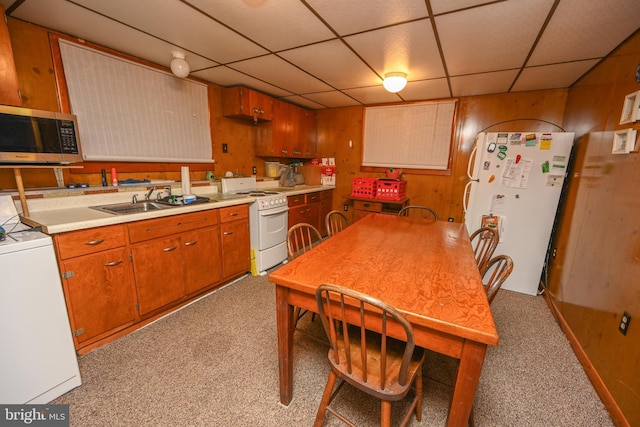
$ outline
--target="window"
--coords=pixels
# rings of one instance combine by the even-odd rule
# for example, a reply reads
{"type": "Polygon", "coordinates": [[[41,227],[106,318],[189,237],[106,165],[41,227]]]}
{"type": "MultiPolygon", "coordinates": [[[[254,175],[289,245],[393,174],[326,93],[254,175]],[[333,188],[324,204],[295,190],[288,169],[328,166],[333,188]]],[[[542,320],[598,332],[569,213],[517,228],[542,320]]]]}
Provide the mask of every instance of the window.
{"type": "Polygon", "coordinates": [[[176,78],[171,74],[80,45],[59,39],[60,48],[72,112],[77,115],[83,158],[92,161],[120,161],[198,163],[212,163],[211,133],[209,124],[208,95],[207,85],[189,80],[176,78]]]}
{"type": "Polygon", "coordinates": [[[456,105],[456,100],[439,101],[409,104],[369,107],[365,108],[364,129],[364,143],[363,166],[368,167],[400,168],[404,170],[425,170],[450,171],[451,165],[451,151],[456,105]]]}

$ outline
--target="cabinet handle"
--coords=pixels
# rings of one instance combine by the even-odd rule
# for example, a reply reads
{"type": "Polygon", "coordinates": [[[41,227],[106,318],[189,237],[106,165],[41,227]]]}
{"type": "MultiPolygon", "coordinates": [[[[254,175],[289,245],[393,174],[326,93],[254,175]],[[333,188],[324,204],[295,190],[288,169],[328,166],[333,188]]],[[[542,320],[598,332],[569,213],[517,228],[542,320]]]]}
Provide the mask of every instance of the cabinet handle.
{"type": "Polygon", "coordinates": [[[288,150],[283,150],[285,149],[281,150],[281,153],[286,155],[287,153],[288,155],[288,150]]]}
{"type": "Polygon", "coordinates": [[[185,246],[191,246],[197,244],[198,241],[196,240],[188,242],[187,243],[186,241],[185,246]]]}
{"type": "Polygon", "coordinates": [[[104,242],[104,239],[99,239],[101,240],[96,240],[83,243],[86,245],[93,246],[94,246],[98,245],[104,242]]]}
{"type": "Polygon", "coordinates": [[[223,235],[230,235],[234,233],[233,231],[227,231],[223,232],[223,235]]]}
{"type": "Polygon", "coordinates": [[[230,216],[238,216],[239,214],[239,212],[233,212],[228,215],[230,216]]]}
{"type": "Polygon", "coordinates": [[[110,262],[105,264],[105,267],[111,267],[116,266],[122,263],[124,261],[120,260],[117,260],[119,261],[110,262]]]}
{"type": "Polygon", "coordinates": [[[164,252],[169,252],[173,251],[177,249],[177,246],[174,245],[174,246],[166,248],[163,249],[164,252]]]}

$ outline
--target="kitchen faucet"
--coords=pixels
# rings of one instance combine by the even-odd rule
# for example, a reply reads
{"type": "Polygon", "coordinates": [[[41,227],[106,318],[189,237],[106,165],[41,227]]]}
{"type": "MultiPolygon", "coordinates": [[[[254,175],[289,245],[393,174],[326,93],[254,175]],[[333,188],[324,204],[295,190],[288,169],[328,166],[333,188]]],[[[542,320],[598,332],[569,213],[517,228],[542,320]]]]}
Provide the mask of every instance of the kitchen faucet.
{"type": "Polygon", "coordinates": [[[151,188],[145,196],[145,200],[150,200],[150,198],[153,192],[156,188],[157,187],[153,186],[151,188]]]}

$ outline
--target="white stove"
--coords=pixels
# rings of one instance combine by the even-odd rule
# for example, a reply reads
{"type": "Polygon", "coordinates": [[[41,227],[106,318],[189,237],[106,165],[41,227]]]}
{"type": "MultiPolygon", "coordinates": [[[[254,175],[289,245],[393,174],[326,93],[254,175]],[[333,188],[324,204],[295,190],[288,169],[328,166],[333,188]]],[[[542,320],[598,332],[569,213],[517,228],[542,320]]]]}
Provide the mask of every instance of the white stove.
{"type": "Polygon", "coordinates": [[[222,178],[222,193],[240,195],[257,198],[250,206],[249,212],[250,224],[250,232],[252,256],[252,274],[257,275],[266,274],[266,270],[279,264],[286,260],[288,255],[286,242],[288,227],[288,204],[286,195],[277,191],[258,189],[255,176],[250,177],[230,178],[222,178]]]}

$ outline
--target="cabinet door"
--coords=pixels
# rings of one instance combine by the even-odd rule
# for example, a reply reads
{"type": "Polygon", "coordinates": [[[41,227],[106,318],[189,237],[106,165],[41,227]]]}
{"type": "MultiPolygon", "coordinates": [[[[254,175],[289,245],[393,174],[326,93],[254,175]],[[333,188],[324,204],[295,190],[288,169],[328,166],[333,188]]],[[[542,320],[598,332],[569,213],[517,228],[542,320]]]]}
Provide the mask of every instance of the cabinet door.
{"type": "Polygon", "coordinates": [[[122,247],[68,260],[62,262],[63,281],[74,338],[77,347],[81,344],[100,336],[104,336],[130,325],[136,320],[135,305],[135,294],[132,279],[131,268],[126,248],[122,247]]]}
{"type": "Polygon", "coordinates": [[[181,298],[185,295],[181,254],[181,242],[179,237],[171,237],[152,240],[132,246],[133,265],[139,306],[140,315],[144,315],[181,298]]]}
{"type": "Polygon", "coordinates": [[[317,157],[317,120],[315,112],[303,109],[301,115],[301,124],[300,137],[302,142],[301,155],[302,158],[308,158],[312,159],[317,157]]]}
{"type": "MultiPolygon", "coordinates": [[[[22,106],[22,102],[19,95],[19,85],[12,47],[9,35],[8,27],[5,20],[0,21],[0,104],[18,106],[22,106]]],[[[0,5],[0,14],[4,17],[5,8],[0,5]]]]}
{"type": "Polygon", "coordinates": [[[269,121],[272,117],[272,97],[253,90],[241,87],[232,87],[224,90],[223,95],[223,115],[226,116],[253,120],[257,123],[258,120],[263,121],[269,121]]]}
{"type": "Polygon", "coordinates": [[[219,227],[215,227],[186,233],[181,237],[184,274],[185,290],[187,294],[193,293],[221,280],[222,276],[221,254],[219,230],[219,227]]]}
{"type": "Polygon", "coordinates": [[[306,223],[310,224],[319,229],[320,203],[319,202],[315,203],[310,203],[298,206],[291,207],[289,210],[288,224],[289,228],[299,223],[306,223]]]}
{"type": "Polygon", "coordinates": [[[250,270],[250,247],[249,222],[246,220],[240,220],[221,224],[220,228],[221,234],[222,258],[222,263],[223,277],[227,278],[234,275],[241,274],[250,270]]]}
{"type": "Polygon", "coordinates": [[[327,215],[332,209],[332,196],[331,191],[324,191],[320,193],[320,211],[319,215],[320,225],[319,223],[321,234],[325,237],[328,233],[326,228],[325,219],[327,215]]]}

